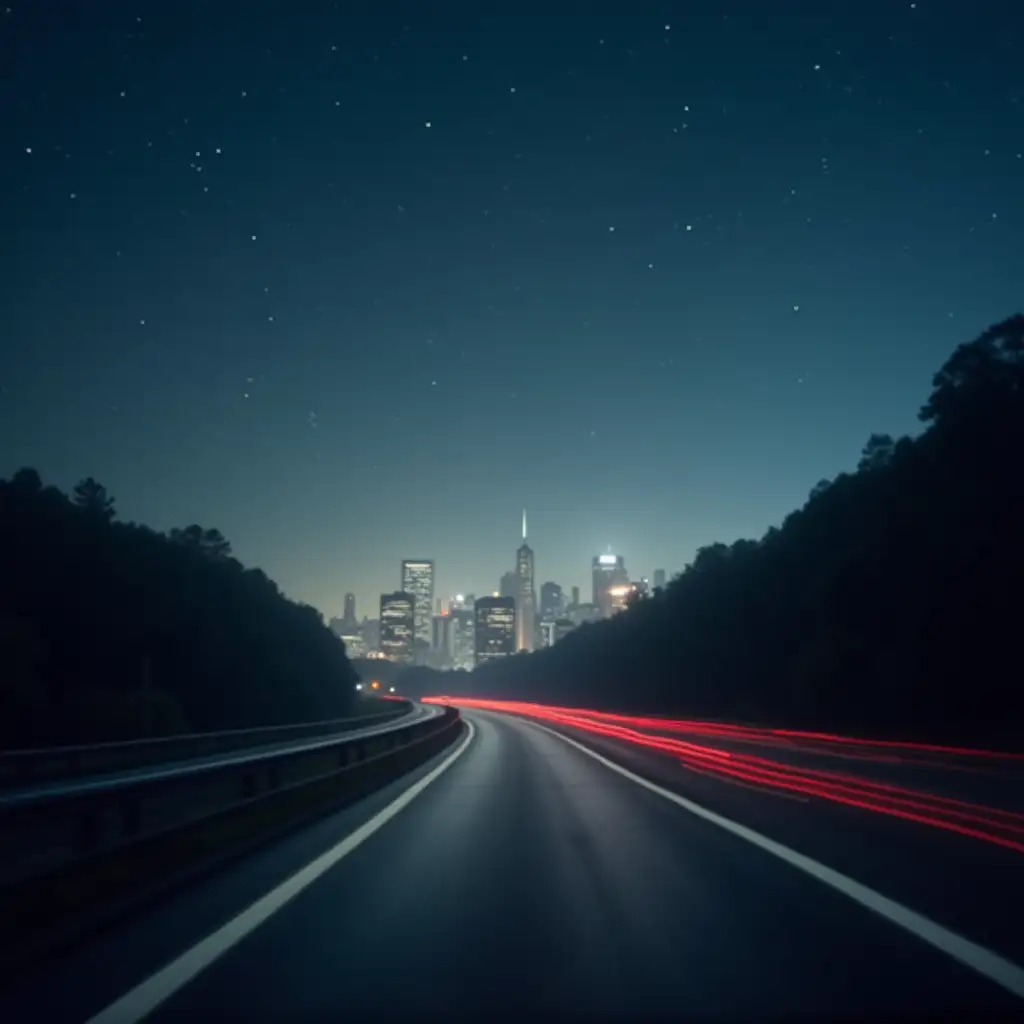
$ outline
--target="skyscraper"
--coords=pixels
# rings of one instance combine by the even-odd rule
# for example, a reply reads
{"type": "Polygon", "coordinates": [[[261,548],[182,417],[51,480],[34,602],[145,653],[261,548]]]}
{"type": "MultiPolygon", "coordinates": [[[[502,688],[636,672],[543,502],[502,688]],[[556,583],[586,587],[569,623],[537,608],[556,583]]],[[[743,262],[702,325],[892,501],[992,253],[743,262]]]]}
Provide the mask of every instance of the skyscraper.
{"type": "Polygon", "coordinates": [[[552,622],[561,616],[563,604],[563,597],[562,588],[554,582],[547,582],[541,586],[540,595],[540,614],[541,622],[552,622]]]}
{"type": "Polygon", "coordinates": [[[346,623],[357,624],[355,595],[350,592],[345,594],[344,601],[343,619],[346,623]]]}
{"type": "Polygon", "coordinates": [[[453,667],[457,669],[468,670],[472,669],[474,662],[475,639],[474,630],[474,610],[470,607],[458,607],[451,611],[453,633],[452,640],[453,649],[452,654],[453,667]]]}
{"type": "Polygon", "coordinates": [[[407,592],[399,591],[381,595],[380,604],[380,650],[383,655],[399,662],[411,662],[413,655],[413,650],[416,596],[407,592]]]}
{"type": "Polygon", "coordinates": [[[506,657],[516,652],[516,611],[514,598],[504,597],[482,597],[475,602],[475,623],[474,652],[476,665],[480,665],[490,660],[506,657]]]}
{"type": "Polygon", "coordinates": [[[434,564],[432,560],[418,559],[402,560],[401,567],[401,590],[415,597],[415,637],[414,650],[425,653],[430,650],[435,580],[434,575],[434,564]]]}
{"type": "Polygon", "coordinates": [[[654,588],[663,588],[666,583],[666,571],[663,569],[655,569],[653,575],[653,584],[654,588]]]}
{"type": "Polygon", "coordinates": [[[519,650],[533,651],[536,644],[536,597],[534,581],[534,553],[527,543],[527,516],[524,508],[522,520],[522,543],[516,554],[516,572],[518,587],[516,604],[517,612],[517,630],[516,645],[519,650]]]}
{"type": "Polygon", "coordinates": [[[432,625],[433,630],[432,641],[432,647],[428,663],[433,668],[439,670],[447,670],[454,667],[454,619],[451,613],[434,615],[432,625]]]}
{"type": "Polygon", "coordinates": [[[609,593],[611,588],[622,586],[629,583],[623,557],[609,553],[593,557],[592,567],[593,604],[599,608],[602,617],[606,617],[612,613],[613,602],[609,593]]]}

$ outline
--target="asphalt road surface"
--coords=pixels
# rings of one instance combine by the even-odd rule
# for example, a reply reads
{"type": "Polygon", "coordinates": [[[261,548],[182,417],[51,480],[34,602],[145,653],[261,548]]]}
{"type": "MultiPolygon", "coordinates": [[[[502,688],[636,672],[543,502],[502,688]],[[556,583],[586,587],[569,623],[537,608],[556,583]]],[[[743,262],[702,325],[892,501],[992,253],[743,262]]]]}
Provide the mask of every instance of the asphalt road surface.
{"type": "MultiPolygon", "coordinates": [[[[818,835],[815,851],[780,845],[794,832],[787,814],[808,817],[808,807],[750,790],[730,789],[726,782],[702,780],[741,801],[724,818],[668,791],[645,786],[564,739],[522,719],[474,711],[463,742],[396,785],[211,877],[40,971],[0,997],[0,1020],[127,1022],[732,1018],[755,1019],[927,1014],[977,1019],[1018,1016],[1024,1011],[1024,971],[1001,949],[978,946],[979,924],[968,936],[912,904],[892,904],[880,867],[870,889],[849,874],[829,872],[829,837],[818,835]],[[758,833],[743,825],[744,813],[762,818],[758,833]],[[779,815],[779,835],[772,837],[772,815],[779,815]]],[[[834,853],[851,850],[862,824],[865,848],[880,841],[873,815],[847,807],[839,819],[810,817],[818,833],[838,830],[831,842],[834,853]]],[[[932,843],[959,840],[907,824],[888,838],[893,849],[907,836],[914,860],[932,843]]],[[[937,857],[940,872],[972,862],[937,857]]],[[[907,891],[899,871],[893,868],[893,888],[907,891]]]]}

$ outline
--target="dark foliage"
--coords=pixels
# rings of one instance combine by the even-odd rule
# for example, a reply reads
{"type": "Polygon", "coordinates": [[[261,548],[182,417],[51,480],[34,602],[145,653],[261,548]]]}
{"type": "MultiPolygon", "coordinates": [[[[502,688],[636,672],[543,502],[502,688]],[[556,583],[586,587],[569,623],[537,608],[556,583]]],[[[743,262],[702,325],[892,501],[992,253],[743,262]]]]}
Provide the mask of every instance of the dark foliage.
{"type": "Polygon", "coordinates": [[[344,716],[355,706],[355,675],[342,646],[313,608],[288,601],[261,571],[244,569],[219,531],[190,526],[165,536],[141,525],[114,522],[114,502],[103,486],[89,477],[75,487],[72,498],[44,484],[36,470],[25,468],[0,485],[0,745],[4,747],[99,741],[315,720],[344,716]]]}
{"type": "MultiPolygon", "coordinates": [[[[759,540],[707,546],[667,589],[607,622],[581,628],[553,648],[472,673],[474,694],[594,707],[676,712],[689,715],[928,736],[985,737],[1015,743],[1021,733],[1020,660],[1024,580],[1024,315],[996,324],[972,342],[959,347],[933,379],[933,391],[919,414],[927,429],[915,439],[872,435],[856,471],[815,485],[806,504],[759,540]]],[[[468,689],[456,676],[445,676],[438,687],[458,694],[468,689]]]]}

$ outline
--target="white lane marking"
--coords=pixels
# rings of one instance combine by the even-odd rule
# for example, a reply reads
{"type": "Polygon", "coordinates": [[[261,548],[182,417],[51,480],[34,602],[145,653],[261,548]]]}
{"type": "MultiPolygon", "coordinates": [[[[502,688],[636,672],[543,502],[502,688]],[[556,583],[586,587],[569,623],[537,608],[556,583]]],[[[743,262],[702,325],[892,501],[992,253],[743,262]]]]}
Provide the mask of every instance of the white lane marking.
{"type": "Polygon", "coordinates": [[[352,833],[259,899],[242,912],[89,1019],[86,1024],[135,1024],[153,1011],[335,865],[354,850],[406,807],[433,782],[452,766],[467,749],[475,733],[475,726],[467,720],[467,735],[457,748],[440,764],[352,833]]]}
{"type": "Polygon", "coordinates": [[[775,856],[822,882],[987,978],[1017,996],[1024,999],[1024,968],[977,944],[825,865],[755,831],[705,808],[628,770],[571,738],[529,719],[521,718],[528,725],[554,736],[638,785],[775,856]]]}

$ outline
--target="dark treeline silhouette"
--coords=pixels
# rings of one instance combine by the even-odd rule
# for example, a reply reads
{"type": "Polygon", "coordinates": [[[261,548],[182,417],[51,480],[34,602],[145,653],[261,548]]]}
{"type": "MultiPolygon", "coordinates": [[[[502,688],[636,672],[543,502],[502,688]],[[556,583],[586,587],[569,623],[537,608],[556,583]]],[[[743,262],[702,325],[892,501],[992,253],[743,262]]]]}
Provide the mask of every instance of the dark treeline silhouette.
{"type": "Polygon", "coordinates": [[[164,535],[139,524],[115,522],[114,500],[92,477],[79,482],[70,498],[54,487],[45,487],[37,471],[26,468],[0,484],[0,748],[112,740],[289,723],[345,716],[355,707],[355,675],[342,645],[313,608],[288,601],[262,570],[244,569],[219,531],[194,525],[164,535]]]}
{"type": "Polygon", "coordinates": [[[580,628],[553,648],[476,671],[408,682],[442,691],[574,705],[922,736],[980,738],[1019,744],[1022,704],[1019,660],[1024,633],[1024,317],[1018,314],[956,350],[933,379],[933,390],[918,415],[927,428],[914,439],[872,435],[856,471],[815,485],[806,504],[761,539],[702,547],[691,565],[665,589],[609,621],[580,628]]]}

